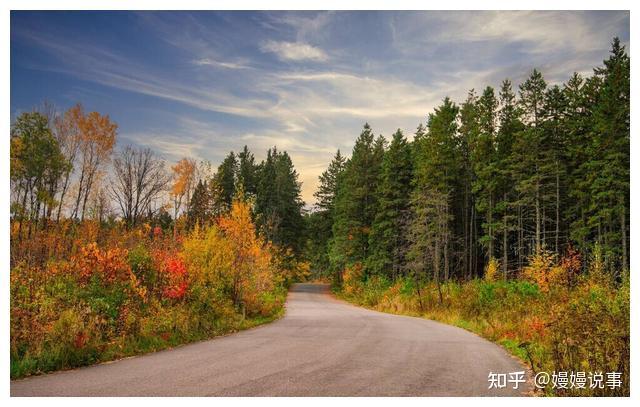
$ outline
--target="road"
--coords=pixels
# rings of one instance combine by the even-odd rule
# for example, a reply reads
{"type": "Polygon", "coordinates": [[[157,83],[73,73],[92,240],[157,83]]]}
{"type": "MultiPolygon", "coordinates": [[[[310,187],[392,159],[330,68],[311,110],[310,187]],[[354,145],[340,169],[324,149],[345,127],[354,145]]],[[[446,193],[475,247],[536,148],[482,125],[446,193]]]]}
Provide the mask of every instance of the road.
{"type": "Polygon", "coordinates": [[[488,372],[507,373],[525,370],[523,366],[498,346],[462,329],[423,319],[385,314],[353,306],[331,297],[326,286],[317,284],[298,284],[293,286],[288,298],[286,316],[279,321],[235,334],[159,352],[98,365],[12,381],[10,387],[11,396],[450,396],[521,395],[530,388],[520,383],[518,391],[511,387],[488,390],[488,372]]]}

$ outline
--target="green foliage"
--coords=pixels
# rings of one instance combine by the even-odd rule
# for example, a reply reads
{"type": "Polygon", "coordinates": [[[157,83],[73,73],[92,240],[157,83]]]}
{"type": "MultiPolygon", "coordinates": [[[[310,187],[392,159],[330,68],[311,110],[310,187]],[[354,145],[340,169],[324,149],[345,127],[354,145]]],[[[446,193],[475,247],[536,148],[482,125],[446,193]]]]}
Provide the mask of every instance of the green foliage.
{"type": "Polygon", "coordinates": [[[367,260],[367,268],[370,274],[381,275],[389,271],[393,279],[406,272],[406,261],[407,235],[410,217],[410,201],[412,169],[411,147],[399,128],[393,136],[389,149],[385,152],[381,167],[380,178],[377,189],[378,206],[369,238],[370,254],[367,260]]]}
{"type": "Polygon", "coordinates": [[[256,215],[256,223],[260,232],[269,241],[280,247],[291,249],[296,255],[300,255],[304,246],[305,227],[302,212],[304,204],[301,198],[301,186],[298,180],[298,174],[294,167],[290,157],[287,152],[280,152],[274,147],[268,151],[266,160],[261,163],[257,170],[258,177],[257,194],[254,210],[256,215]]]}
{"type": "Polygon", "coordinates": [[[374,133],[369,125],[366,123],[354,146],[351,158],[347,161],[344,171],[339,179],[335,201],[335,214],[333,226],[333,237],[329,246],[329,256],[334,270],[342,270],[345,265],[353,265],[359,262],[364,262],[369,254],[369,238],[373,221],[377,210],[378,201],[376,190],[384,152],[384,139],[380,138],[374,141],[374,133]]]}

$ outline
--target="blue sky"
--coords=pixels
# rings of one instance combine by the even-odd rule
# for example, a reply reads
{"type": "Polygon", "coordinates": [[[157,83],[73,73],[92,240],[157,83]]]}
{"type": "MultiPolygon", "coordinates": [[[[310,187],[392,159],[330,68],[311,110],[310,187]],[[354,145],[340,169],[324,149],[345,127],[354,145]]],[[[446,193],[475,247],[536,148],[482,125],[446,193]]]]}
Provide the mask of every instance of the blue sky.
{"type": "Polygon", "coordinates": [[[410,135],[446,95],[461,103],[470,88],[497,87],[505,77],[519,84],[534,67],[540,69],[549,83],[563,83],[574,70],[587,75],[606,58],[611,39],[618,35],[625,45],[629,43],[629,12],[154,12],[11,12],[11,119],[47,99],[63,110],[80,101],[86,109],[108,114],[119,124],[118,145],[150,146],[171,164],[184,156],[210,160],[216,166],[230,150],[239,151],[246,143],[260,160],[272,145],[289,152],[303,182],[303,199],[311,204],[318,177],[338,148],[348,154],[365,121],[377,132],[389,137],[398,127],[410,135]]]}

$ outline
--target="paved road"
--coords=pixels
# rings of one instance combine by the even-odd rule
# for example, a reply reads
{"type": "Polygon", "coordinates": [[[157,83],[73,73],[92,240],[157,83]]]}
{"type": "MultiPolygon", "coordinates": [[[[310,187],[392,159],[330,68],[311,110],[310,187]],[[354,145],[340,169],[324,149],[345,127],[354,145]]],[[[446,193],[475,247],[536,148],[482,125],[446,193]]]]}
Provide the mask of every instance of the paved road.
{"type": "Polygon", "coordinates": [[[317,284],[298,284],[293,287],[288,297],[286,317],[276,322],[228,336],[129,359],[14,381],[10,385],[11,396],[354,396],[435,396],[472,395],[516,395],[524,393],[522,384],[519,392],[510,389],[488,390],[487,378],[490,371],[502,373],[522,371],[523,367],[498,346],[464,330],[427,320],[386,314],[359,308],[337,300],[329,295],[326,286],[317,284]]]}

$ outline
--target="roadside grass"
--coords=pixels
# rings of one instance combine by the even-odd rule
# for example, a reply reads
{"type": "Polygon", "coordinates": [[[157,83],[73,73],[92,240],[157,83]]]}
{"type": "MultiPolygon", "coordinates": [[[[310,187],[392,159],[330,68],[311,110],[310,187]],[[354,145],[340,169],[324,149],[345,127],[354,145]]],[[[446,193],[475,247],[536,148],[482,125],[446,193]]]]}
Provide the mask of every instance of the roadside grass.
{"type": "Polygon", "coordinates": [[[74,324],[61,327],[73,333],[66,338],[61,338],[55,333],[61,328],[54,325],[51,329],[51,340],[44,340],[36,347],[27,348],[26,344],[12,350],[10,360],[10,379],[18,379],[24,377],[96,364],[168,349],[187,344],[226,335],[272,322],[284,317],[287,291],[284,287],[280,287],[273,296],[269,314],[260,314],[244,317],[241,312],[230,307],[224,307],[224,312],[209,313],[212,323],[201,323],[191,309],[183,304],[167,304],[158,306],[136,315],[136,329],[129,329],[121,335],[103,338],[98,335],[94,338],[87,338],[83,344],[78,343],[80,337],[78,333],[88,331],[83,321],[74,321],[74,324]]]}
{"type": "Polygon", "coordinates": [[[152,334],[136,336],[124,336],[97,347],[86,347],[79,349],[61,344],[54,346],[48,347],[34,357],[28,354],[21,358],[10,358],[10,379],[18,379],[60,370],[65,370],[118,360],[126,358],[161,351],[242,331],[273,322],[283,317],[285,313],[284,302],[286,298],[286,292],[278,294],[281,305],[270,315],[265,316],[261,315],[249,317],[243,319],[241,314],[235,314],[232,320],[217,321],[216,328],[208,331],[174,332],[167,334],[152,334]]]}

